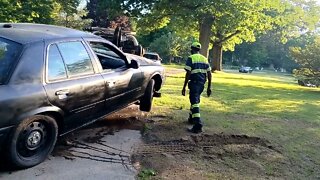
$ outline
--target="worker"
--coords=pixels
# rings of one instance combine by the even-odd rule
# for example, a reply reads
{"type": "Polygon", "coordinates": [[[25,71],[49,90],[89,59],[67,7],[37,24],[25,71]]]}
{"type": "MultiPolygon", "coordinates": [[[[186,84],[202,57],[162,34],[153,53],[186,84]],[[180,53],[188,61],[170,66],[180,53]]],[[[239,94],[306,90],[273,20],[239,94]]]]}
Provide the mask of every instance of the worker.
{"type": "Polygon", "coordinates": [[[189,98],[191,106],[188,121],[190,124],[194,124],[192,128],[188,128],[188,131],[194,133],[201,133],[202,131],[203,124],[200,117],[200,96],[204,89],[205,82],[208,78],[207,94],[208,98],[211,94],[211,78],[212,80],[211,72],[211,68],[208,62],[207,58],[200,54],[199,53],[202,45],[198,42],[194,42],[191,46],[191,56],[189,56],[186,62],[185,68],[186,72],[185,79],[182,91],[182,95],[185,96],[186,90],[186,86],[188,83],[189,93],[189,98]]]}

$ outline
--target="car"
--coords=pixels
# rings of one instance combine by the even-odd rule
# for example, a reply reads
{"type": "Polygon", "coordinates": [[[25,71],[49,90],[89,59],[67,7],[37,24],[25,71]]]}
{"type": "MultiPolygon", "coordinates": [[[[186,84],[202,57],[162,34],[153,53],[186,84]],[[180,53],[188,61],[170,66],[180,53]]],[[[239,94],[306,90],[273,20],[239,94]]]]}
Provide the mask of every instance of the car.
{"type": "Polygon", "coordinates": [[[244,73],[252,73],[253,69],[250,67],[242,67],[244,66],[240,67],[239,72],[244,73]]]}
{"type": "Polygon", "coordinates": [[[34,166],[43,162],[53,149],[58,137],[94,122],[115,111],[134,103],[139,104],[140,110],[147,112],[151,110],[153,97],[160,94],[160,90],[164,82],[164,68],[155,62],[139,56],[124,53],[110,42],[98,36],[78,30],[55,26],[38,24],[10,23],[0,23],[0,147],[9,161],[15,168],[25,168],[34,166]]]}
{"type": "Polygon", "coordinates": [[[143,57],[150,59],[157,62],[161,62],[162,60],[159,55],[160,54],[152,52],[148,52],[144,54],[143,57]]]}

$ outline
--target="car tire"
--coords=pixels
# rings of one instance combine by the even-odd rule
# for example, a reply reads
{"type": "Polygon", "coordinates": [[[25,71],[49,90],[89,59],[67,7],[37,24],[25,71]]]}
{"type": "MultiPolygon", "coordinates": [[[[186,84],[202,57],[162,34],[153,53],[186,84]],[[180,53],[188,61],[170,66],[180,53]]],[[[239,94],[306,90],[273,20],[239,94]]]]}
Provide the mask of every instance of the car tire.
{"type": "Polygon", "coordinates": [[[36,115],[26,119],[19,124],[11,135],[8,144],[7,157],[10,163],[16,168],[26,168],[34,166],[43,162],[52,151],[56,142],[58,133],[58,127],[56,121],[52,117],[43,115],[36,115]]]}
{"type": "Polygon", "coordinates": [[[148,84],[144,94],[140,101],[140,110],[142,111],[149,112],[151,111],[153,98],[154,93],[154,89],[155,81],[152,79],[151,79],[148,84]]]}

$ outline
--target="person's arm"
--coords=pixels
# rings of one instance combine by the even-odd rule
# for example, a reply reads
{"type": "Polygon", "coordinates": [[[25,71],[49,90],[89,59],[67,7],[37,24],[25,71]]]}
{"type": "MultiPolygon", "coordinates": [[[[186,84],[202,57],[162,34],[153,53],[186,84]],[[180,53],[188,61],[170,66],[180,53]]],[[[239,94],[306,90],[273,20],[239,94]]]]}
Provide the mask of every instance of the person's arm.
{"type": "Polygon", "coordinates": [[[212,75],[210,71],[207,71],[208,84],[207,89],[207,96],[209,97],[211,94],[212,93],[211,88],[212,75]]]}
{"type": "Polygon", "coordinates": [[[186,72],[185,79],[182,91],[182,95],[185,96],[186,89],[187,83],[188,83],[191,72],[192,71],[187,70],[186,72]]]}
{"type": "Polygon", "coordinates": [[[207,92],[207,93],[208,98],[211,94],[212,93],[211,88],[211,83],[212,79],[211,68],[209,64],[208,63],[207,74],[208,81],[207,92]]]}
{"type": "Polygon", "coordinates": [[[189,80],[192,69],[192,59],[189,57],[186,62],[185,68],[184,68],[186,71],[185,79],[184,84],[182,90],[182,95],[185,96],[186,87],[189,80]]]}

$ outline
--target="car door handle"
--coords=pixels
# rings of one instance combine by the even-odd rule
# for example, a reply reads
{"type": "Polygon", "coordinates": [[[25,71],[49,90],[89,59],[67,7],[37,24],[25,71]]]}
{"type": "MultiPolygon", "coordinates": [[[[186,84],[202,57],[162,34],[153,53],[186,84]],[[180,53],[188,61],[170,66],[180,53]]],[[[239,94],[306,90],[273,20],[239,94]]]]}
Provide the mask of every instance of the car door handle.
{"type": "Polygon", "coordinates": [[[56,91],[55,95],[59,95],[57,96],[63,95],[68,96],[69,94],[69,90],[58,90],[60,91],[56,91]]]}
{"type": "Polygon", "coordinates": [[[108,81],[107,83],[109,87],[113,87],[116,83],[115,81],[110,81],[112,82],[108,81]]]}

